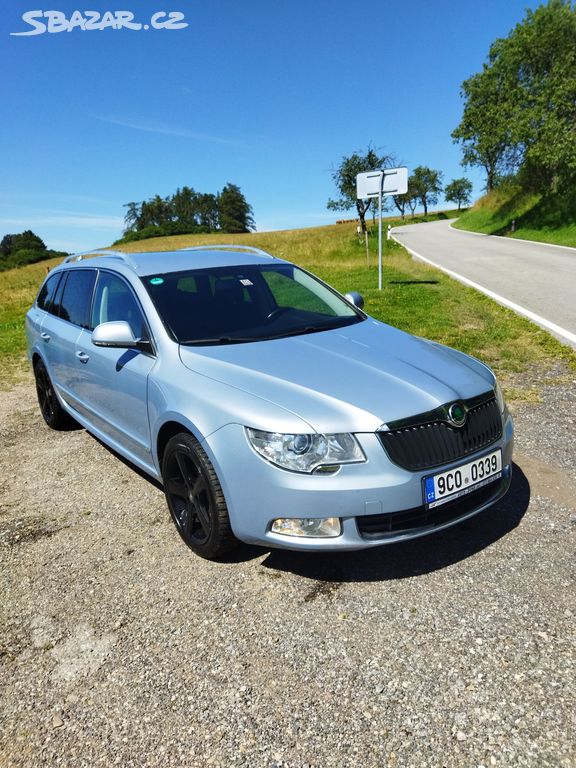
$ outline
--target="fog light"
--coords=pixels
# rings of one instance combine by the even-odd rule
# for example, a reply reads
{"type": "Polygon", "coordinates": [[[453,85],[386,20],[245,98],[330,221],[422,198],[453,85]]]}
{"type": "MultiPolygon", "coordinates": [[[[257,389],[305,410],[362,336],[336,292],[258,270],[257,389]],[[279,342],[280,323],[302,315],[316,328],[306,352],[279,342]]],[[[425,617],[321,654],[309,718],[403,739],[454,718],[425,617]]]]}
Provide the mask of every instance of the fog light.
{"type": "Polygon", "coordinates": [[[273,521],[271,528],[272,532],[288,536],[321,538],[324,537],[338,537],[341,533],[341,523],[339,518],[333,517],[328,518],[280,518],[273,521]]]}

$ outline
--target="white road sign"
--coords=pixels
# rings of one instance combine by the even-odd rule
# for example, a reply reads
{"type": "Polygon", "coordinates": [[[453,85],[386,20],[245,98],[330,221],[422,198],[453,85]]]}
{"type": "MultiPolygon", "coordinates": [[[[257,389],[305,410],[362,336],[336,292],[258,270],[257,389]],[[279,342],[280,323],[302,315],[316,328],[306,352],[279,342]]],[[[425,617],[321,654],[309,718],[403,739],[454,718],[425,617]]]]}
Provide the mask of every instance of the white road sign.
{"type": "Polygon", "coordinates": [[[401,167],[397,168],[371,171],[358,174],[356,178],[357,186],[357,199],[366,199],[377,197],[382,193],[383,196],[401,194],[406,194],[408,187],[408,171],[406,167],[401,167]]]}
{"type": "Polygon", "coordinates": [[[357,189],[357,199],[365,199],[378,198],[379,214],[379,229],[378,258],[379,280],[379,289],[382,290],[382,198],[386,196],[406,193],[408,189],[408,172],[406,166],[392,169],[383,169],[361,173],[356,175],[357,189]]]}

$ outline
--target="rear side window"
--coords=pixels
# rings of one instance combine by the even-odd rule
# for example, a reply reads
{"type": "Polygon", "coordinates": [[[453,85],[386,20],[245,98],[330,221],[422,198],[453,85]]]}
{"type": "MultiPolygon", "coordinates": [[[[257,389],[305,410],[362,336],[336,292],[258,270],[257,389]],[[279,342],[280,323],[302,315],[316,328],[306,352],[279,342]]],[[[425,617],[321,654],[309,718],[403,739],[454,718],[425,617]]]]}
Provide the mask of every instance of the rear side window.
{"type": "Polygon", "coordinates": [[[95,270],[71,270],[68,274],[61,299],[59,310],[59,317],[84,328],[89,328],[91,301],[96,275],[95,270]]]}
{"type": "Polygon", "coordinates": [[[50,311],[51,306],[56,292],[61,275],[61,273],[58,273],[49,277],[45,282],[39,292],[36,303],[38,308],[45,311],[50,311]]]}

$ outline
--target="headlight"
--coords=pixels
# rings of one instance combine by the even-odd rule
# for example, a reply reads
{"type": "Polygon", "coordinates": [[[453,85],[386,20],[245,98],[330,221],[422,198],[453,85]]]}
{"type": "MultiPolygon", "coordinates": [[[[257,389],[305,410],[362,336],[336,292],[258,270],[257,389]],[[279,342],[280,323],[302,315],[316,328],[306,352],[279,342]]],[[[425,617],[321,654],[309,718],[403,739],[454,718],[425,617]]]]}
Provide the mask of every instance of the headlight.
{"type": "Polygon", "coordinates": [[[506,409],[506,406],[502,390],[497,380],[495,380],[495,384],[494,391],[496,400],[501,414],[505,414],[504,413],[506,409]]]}
{"type": "Polygon", "coordinates": [[[348,433],[338,434],[286,434],[266,432],[249,428],[245,429],[251,445],[263,458],[278,466],[292,471],[306,473],[334,472],[342,464],[365,462],[365,456],[354,436],[348,433]]]}

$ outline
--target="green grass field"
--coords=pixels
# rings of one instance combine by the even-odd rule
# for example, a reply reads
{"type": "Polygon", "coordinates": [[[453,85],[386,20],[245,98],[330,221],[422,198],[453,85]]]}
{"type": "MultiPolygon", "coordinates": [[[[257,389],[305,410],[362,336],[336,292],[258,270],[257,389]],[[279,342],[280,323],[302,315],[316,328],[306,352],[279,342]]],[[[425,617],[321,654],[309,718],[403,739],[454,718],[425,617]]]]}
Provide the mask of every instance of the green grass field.
{"type": "MultiPolygon", "coordinates": [[[[505,383],[510,375],[536,365],[548,368],[561,357],[576,371],[576,354],[528,321],[501,307],[483,295],[456,282],[442,273],[413,259],[395,242],[385,242],[384,256],[383,291],[378,291],[377,236],[369,237],[370,253],[368,267],[364,244],[358,242],[355,224],[342,224],[317,228],[239,235],[187,235],[136,242],[122,247],[127,252],[169,250],[194,245],[229,242],[247,244],[266,249],[278,256],[293,261],[323,278],[342,292],[357,290],[364,294],[366,311],[378,319],[415,334],[450,345],[476,356],[493,366],[505,383]]],[[[2,364],[0,382],[5,388],[18,379],[26,369],[23,318],[46,271],[55,262],[45,262],[0,274],[0,357],[2,364]]]]}

